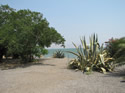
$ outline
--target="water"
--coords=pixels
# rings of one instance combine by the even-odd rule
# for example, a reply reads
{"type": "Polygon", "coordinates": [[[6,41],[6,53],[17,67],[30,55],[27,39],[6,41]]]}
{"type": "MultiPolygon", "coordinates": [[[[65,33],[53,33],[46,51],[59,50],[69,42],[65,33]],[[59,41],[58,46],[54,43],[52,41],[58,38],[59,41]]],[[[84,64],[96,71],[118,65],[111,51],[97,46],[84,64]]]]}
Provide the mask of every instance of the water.
{"type": "Polygon", "coordinates": [[[67,51],[71,51],[77,53],[75,48],[68,48],[64,49],[48,49],[48,54],[43,56],[47,58],[48,57],[52,57],[54,55],[52,54],[59,50],[63,51],[63,52],[65,55],[65,57],[70,58],[76,58],[76,56],[72,54],[67,52],[67,51]]]}

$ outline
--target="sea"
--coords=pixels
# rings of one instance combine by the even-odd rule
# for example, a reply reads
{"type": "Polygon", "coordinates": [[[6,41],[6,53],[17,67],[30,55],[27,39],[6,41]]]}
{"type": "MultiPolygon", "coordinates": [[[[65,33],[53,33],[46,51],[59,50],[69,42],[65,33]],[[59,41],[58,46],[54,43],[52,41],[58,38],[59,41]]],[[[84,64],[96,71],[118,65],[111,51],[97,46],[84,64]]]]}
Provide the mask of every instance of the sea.
{"type": "Polygon", "coordinates": [[[52,57],[55,52],[59,50],[63,52],[65,56],[65,57],[70,58],[76,58],[76,56],[68,52],[69,51],[77,53],[76,49],[74,48],[66,48],[62,49],[46,49],[48,50],[48,54],[43,56],[46,58],[48,58],[52,57]]]}

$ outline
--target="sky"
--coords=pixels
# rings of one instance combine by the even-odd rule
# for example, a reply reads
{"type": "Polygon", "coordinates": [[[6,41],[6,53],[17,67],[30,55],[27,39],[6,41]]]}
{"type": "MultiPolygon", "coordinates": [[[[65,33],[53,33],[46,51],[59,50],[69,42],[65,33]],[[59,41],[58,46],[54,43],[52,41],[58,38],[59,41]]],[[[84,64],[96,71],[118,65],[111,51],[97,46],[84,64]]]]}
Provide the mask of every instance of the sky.
{"type": "MultiPolygon", "coordinates": [[[[80,45],[80,38],[84,36],[87,38],[85,39],[89,41],[89,36],[90,36],[94,33],[98,34],[99,42],[101,44],[113,37],[114,38],[120,38],[125,36],[125,0],[0,0],[0,4],[4,5],[7,4],[11,7],[17,10],[24,9],[30,9],[31,11],[35,11],[40,12],[44,15],[42,16],[47,19],[50,24],[50,27],[54,27],[65,39],[66,40],[65,44],[66,48],[73,48],[72,42],[73,42],[77,45],[80,45]]],[[[50,48],[59,48],[61,47],[53,44],[50,48]]]]}

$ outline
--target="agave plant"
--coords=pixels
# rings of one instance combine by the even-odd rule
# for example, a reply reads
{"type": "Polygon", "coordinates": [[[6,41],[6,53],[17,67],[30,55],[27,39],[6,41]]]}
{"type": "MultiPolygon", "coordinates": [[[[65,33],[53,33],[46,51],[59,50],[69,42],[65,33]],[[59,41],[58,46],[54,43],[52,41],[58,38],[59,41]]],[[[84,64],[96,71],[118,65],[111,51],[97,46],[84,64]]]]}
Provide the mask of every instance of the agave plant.
{"type": "Polygon", "coordinates": [[[74,69],[80,69],[81,67],[80,66],[80,62],[76,59],[72,59],[71,61],[70,59],[69,68],[74,69]]]}
{"type": "Polygon", "coordinates": [[[64,58],[65,56],[63,52],[64,51],[58,50],[53,54],[53,58],[64,58]]]}
{"type": "MultiPolygon", "coordinates": [[[[76,53],[69,51],[69,53],[71,53],[77,56],[77,60],[76,58],[74,62],[75,64],[76,62],[80,64],[80,66],[78,66],[81,71],[82,69],[82,72],[88,71],[87,72],[94,70],[99,71],[105,73],[107,72],[105,71],[112,71],[114,67],[113,60],[113,58],[110,58],[108,54],[108,51],[104,50],[103,45],[101,46],[99,45],[98,40],[98,36],[94,34],[94,36],[93,34],[90,38],[90,44],[88,45],[87,46],[85,36],[82,40],[81,38],[81,44],[80,46],[76,46],[73,42],[73,44],[75,47],[77,51],[77,53],[76,53]]],[[[71,67],[73,65],[73,61],[71,61],[70,63],[71,67]]]]}

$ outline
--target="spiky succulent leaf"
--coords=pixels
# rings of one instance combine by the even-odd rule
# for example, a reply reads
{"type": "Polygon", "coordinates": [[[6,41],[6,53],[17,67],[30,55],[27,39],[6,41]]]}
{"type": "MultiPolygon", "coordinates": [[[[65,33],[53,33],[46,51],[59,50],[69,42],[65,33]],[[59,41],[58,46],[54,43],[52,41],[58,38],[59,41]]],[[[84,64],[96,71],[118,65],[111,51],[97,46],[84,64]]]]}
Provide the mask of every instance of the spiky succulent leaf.
{"type": "MultiPolygon", "coordinates": [[[[100,48],[100,46],[98,42],[98,39],[97,34],[96,36],[95,34],[90,37],[90,42],[89,46],[87,46],[85,37],[81,39],[80,39],[82,46],[81,44],[78,48],[73,42],[73,44],[75,47],[77,51],[77,53],[72,52],[68,52],[71,53],[77,56],[77,60],[78,60],[79,64],[78,63],[74,65],[78,65],[75,67],[79,67],[80,70],[81,68],[82,72],[88,71],[85,69],[89,67],[90,67],[91,70],[103,71],[101,72],[106,73],[106,71],[112,71],[114,67],[114,65],[112,61],[111,63],[112,59],[113,58],[110,58],[106,50],[105,51],[102,44],[100,48]]],[[[78,62],[75,60],[76,62],[74,62],[74,63],[78,62]]]]}
{"type": "Polygon", "coordinates": [[[106,73],[106,69],[102,67],[101,68],[102,71],[105,75],[106,73]]]}

